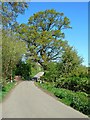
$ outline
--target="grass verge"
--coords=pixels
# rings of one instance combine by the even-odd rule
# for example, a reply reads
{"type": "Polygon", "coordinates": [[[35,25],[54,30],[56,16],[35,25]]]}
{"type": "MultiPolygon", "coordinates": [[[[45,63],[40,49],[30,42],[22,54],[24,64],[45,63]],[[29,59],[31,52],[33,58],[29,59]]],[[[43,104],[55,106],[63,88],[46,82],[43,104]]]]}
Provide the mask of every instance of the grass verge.
{"type": "Polygon", "coordinates": [[[12,87],[13,89],[14,87],[16,83],[17,82],[13,82],[11,83],[5,84],[7,85],[3,88],[2,89],[1,91],[0,89],[0,102],[3,101],[3,100],[7,94],[11,91],[12,87]]]}
{"type": "Polygon", "coordinates": [[[35,83],[36,85],[44,89],[45,90],[49,91],[49,93],[51,93],[56,96],[59,100],[60,101],[67,105],[72,107],[77,110],[89,116],[90,116],[90,108],[89,99],[87,94],[83,92],[76,92],[62,88],[55,88],[52,84],[48,83],[40,83],[39,82],[35,83]]]}

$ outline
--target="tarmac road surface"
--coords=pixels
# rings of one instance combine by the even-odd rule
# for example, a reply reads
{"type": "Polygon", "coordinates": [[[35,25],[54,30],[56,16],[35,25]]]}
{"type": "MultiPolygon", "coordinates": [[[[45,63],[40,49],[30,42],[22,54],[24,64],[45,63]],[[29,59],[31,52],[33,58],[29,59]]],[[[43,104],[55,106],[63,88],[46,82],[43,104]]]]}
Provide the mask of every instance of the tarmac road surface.
{"type": "Polygon", "coordinates": [[[24,81],[20,83],[12,90],[12,91],[9,95],[4,101],[2,104],[2,117],[5,118],[88,118],[87,116],[77,111],[70,107],[65,105],[46,93],[41,90],[37,87],[35,86],[33,81],[24,81]]]}

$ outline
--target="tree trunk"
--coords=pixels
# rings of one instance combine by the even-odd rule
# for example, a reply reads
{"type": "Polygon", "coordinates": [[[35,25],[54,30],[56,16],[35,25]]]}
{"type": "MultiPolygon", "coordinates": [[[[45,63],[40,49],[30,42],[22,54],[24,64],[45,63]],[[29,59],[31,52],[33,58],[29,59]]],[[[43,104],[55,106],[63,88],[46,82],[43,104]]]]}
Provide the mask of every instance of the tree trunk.
{"type": "Polygon", "coordinates": [[[11,70],[10,81],[10,82],[14,82],[12,80],[12,68],[11,70]]]}
{"type": "Polygon", "coordinates": [[[39,60],[38,59],[38,63],[42,66],[44,70],[47,70],[47,65],[46,65],[42,62],[39,60]]]}

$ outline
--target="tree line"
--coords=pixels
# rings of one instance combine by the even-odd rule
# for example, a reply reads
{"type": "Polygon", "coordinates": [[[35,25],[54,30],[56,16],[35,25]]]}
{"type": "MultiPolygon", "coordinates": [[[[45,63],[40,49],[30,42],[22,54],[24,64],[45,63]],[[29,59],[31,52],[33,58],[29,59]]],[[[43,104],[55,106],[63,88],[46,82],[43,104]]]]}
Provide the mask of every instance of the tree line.
{"type": "MultiPolygon", "coordinates": [[[[66,84],[62,83],[64,79],[68,78],[72,79],[73,77],[81,79],[81,78],[85,78],[85,81],[88,77],[88,69],[87,67],[82,65],[83,59],[79,56],[77,52],[73,47],[69,45],[67,40],[65,40],[65,34],[64,30],[72,29],[69,18],[62,13],[63,12],[58,12],[54,9],[50,9],[43,11],[38,12],[34,14],[28,19],[28,23],[24,24],[24,23],[21,24],[17,23],[16,19],[19,14],[23,14],[28,7],[28,3],[14,2],[2,2],[2,12],[1,10],[2,16],[2,72],[3,82],[6,82],[13,79],[15,75],[19,75],[24,76],[26,80],[28,76],[29,78],[31,73],[32,72],[30,67],[32,63],[39,63],[45,72],[44,79],[44,80],[55,83],[57,87],[64,86],[65,88],[65,85],[70,83],[71,82],[67,80],[66,84]],[[22,61],[22,59],[24,54],[24,61],[22,61]]],[[[73,80],[73,82],[77,81],[73,80]]],[[[76,83],[72,83],[75,84],[77,84],[76,83]]]]}

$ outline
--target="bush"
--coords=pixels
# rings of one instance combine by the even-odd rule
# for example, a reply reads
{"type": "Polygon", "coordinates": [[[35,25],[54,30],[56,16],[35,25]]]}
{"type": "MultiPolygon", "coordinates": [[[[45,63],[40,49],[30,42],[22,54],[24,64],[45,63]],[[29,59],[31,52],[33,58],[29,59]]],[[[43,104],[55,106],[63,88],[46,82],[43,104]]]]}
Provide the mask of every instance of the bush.
{"type": "Polygon", "coordinates": [[[44,80],[50,82],[55,82],[57,77],[57,70],[56,66],[57,68],[56,63],[52,62],[50,62],[49,64],[48,62],[47,69],[45,72],[44,76],[44,80]]]}
{"type": "Polygon", "coordinates": [[[90,109],[88,98],[88,97],[84,95],[86,94],[80,94],[79,92],[79,94],[68,90],[62,89],[57,90],[54,94],[56,94],[54,95],[61,99],[65,99],[65,100],[69,101],[69,105],[74,108],[84,113],[85,114],[89,114],[90,114],[90,113],[89,113],[90,109]]]}
{"type": "Polygon", "coordinates": [[[89,91],[89,89],[88,78],[72,77],[66,78],[60,77],[62,78],[57,79],[55,85],[55,87],[60,88],[64,88],[75,91],[82,91],[88,93],[89,91]]]}
{"type": "Polygon", "coordinates": [[[20,62],[18,63],[15,71],[15,75],[22,76],[23,79],[24,77],[24,80],[29,80],[30,79],[31,71],[31,64],[30,63],[26,63],[22,61],[18,61],[20,62]]]}

